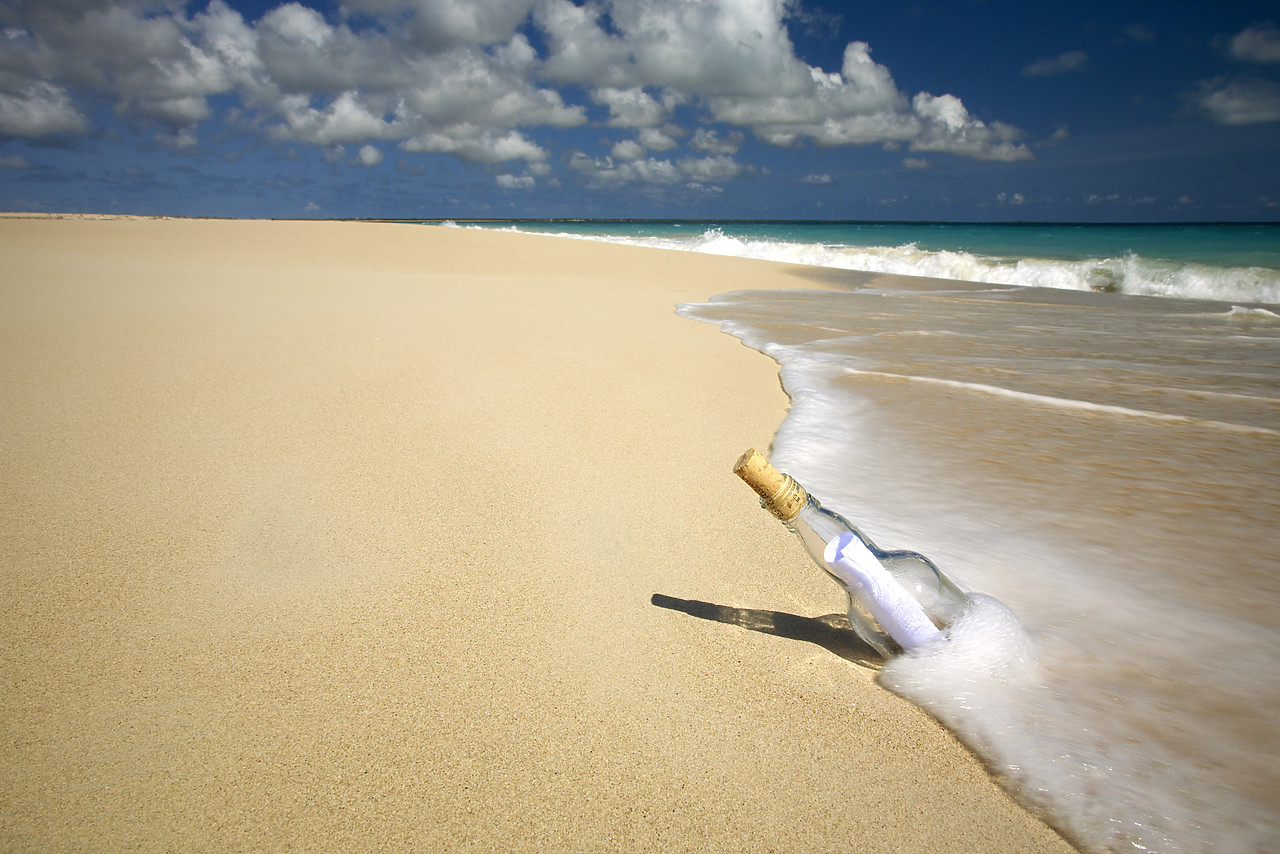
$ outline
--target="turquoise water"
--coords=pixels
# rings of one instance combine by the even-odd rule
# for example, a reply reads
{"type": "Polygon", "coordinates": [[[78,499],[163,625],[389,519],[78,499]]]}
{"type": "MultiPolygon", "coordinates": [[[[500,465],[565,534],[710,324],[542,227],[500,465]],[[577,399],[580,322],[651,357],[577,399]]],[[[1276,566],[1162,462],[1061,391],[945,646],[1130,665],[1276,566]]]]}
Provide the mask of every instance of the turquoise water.
{"type": "Polygon", "coordinates": [[[1176,224],[1130,225],[656,221],[489,221],[459,224],[542,233],[844,269],[1016,285],[1273,304],[1280,303],[1280,224],[1176,224]]]}

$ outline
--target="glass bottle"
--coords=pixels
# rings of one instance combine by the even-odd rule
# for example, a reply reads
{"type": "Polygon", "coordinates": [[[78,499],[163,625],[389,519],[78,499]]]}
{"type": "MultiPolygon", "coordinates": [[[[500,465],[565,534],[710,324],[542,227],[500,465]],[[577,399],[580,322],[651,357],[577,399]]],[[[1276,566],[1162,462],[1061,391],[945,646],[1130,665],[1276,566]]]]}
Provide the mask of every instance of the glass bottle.
{"type": "Polygon", "coordinates": [[[848,592],[850,623],[857,634],[886,658],[931,639],[955,619],[966,600],[965,594],[925,556],[909,551],[881,549],[846,519],[826,509],[790,476],[780,472],[752,448],[739,459],[733,471],[758,493],[761,504],[795,534],[813,560],[848,592]],[[842,552],[849,559],[835,563],[828,560],[842,552]],[[917,605],[929,622],[918,619],[917,605]],[[858,563],[857,571],[850,573],[852,563],[858,563]]]}

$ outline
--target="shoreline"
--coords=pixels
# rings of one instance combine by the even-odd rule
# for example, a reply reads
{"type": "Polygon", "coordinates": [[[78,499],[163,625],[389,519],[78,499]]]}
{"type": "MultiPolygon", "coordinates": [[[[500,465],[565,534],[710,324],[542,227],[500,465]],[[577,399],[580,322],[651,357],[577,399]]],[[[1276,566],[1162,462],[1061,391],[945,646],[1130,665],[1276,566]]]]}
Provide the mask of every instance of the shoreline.
{"type": "Polygon", "coordinates": [[[623,223],[720,222],[733,224],[814,223],[885,225],[949,225],[1029,227],[1060,226],[1135,227],[1224,226],[1255,226],[1280,227],[1280,220],[1159,220],[1139,221],[1117,220],[952,220],[797,219],[721,218],[595,218],[539,217],[489,218],[440,216],[419,218],[255,218],[150,214],[122,214],[91,212],[0,211],[0,219],[73,219],[218,222],[308,223],[431,224],[447,223],[491,223],[502,222],[535,223],[543,222],[558,223],[623,223]]]}
{"type": "Polygon", "coordinates": [[[5,847],[433,848],[799,850],[1074,851],[1000,789],[973,756],[924,712],[877,686],[849,632],[831,625],[843,599],[729,471],[745,447],[767,448],[788,406],[774,362],[709,325],[675,316],[675,305],[745,288],[815,287],[805,267],[491,231],[366,222],[0,215],[4,428],[0,562],[11,615],[2,631],[4,768],[0,831],[5,847]]]}

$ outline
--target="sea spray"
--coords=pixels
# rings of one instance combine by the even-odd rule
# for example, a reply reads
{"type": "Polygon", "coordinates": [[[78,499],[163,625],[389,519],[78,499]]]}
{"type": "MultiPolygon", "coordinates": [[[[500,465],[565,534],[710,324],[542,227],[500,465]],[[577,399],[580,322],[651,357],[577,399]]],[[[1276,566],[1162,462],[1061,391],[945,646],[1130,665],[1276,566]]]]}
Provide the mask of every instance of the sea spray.
{"type": "Polygon", "coordinates": [[[1000,285],[1280,304],[1280,227],[1273,225],[1162,225],[1150,226],[888,223],[756,223],[523,221],[514,223],[487,222],[484,227],[789,263],[823,268],[925,277],[1000,285]]]}
{"type": "Polygon", "coordinates": [[[1201,263],[1177,262],[1144,257],[1132,252],[1120,256],[1081,260],[988,256],[957,250],[923,250],[916,244],[871,247],[821,246],[772,241],[749,241],[728,237],[718,230],[687,246],[671,243],[664,248],[684,248],[705,253],[811,265],[839,269],[1016,286],[1190,298],[1240,300],[1280,304],[1280,271],[1258,267],[1224,268],[1201,263]]]}
{"type": "MultiPolygon", "coordinates": [[[[1181,774],[1181,770],[1136,751],[1134,756],[1110,743],[1115,732],[1091,734],[1073,700],[1058,693],[1037,664],[1035,645],[1012,612],[997,599],[975,594],[970,605],[948,631],[948,642],[889,660],[878,677],[882,685],[923,708],[958,735],[1027,806],[1050,819],[1056,829],[1086,851],[1209,851],[1214,841],[1199,820],[1211,810],[1212,795],[1174,802],[1151,797],[1163,774],[1181,774]]],[[[1141,738],[1141,732],[1130,732],[1126,738],[1141,738]]],[[[1187,785],[1198,782],[1183,776],[1187,785]]]]}

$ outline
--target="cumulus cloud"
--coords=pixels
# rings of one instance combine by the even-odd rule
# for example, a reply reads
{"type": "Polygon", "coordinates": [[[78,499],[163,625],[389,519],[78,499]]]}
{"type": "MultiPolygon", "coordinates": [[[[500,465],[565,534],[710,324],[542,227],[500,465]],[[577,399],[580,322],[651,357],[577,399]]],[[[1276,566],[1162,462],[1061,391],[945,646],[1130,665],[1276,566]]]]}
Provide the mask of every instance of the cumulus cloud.
{"type": "Polygon", "coordinates": [[[1214,122],[1224,125],[1244,125],[1280,121],[1280,85],[1272,81],[1248,78],[1234,80],[1218,79],[1200,82],[1198,89],[1188,97],[1192,105],[1210,117],[1214,122]]]}
{"type": "Polygon", "coordinates": [[[392,138],[400,134],[393,122],[371,112],[369,106],[361,101],[354,92],[344,92],[322,108],[311,107],[311,97],[304,95],[290,95],[280,99],[276,108],[283,120],[270,127],[270,135],[276,140],[307,142],[320,146],[355,143],[370,139],[392,138]]]}
{"type": "Polygon", "coordinates": [[[679,182],[682,178],[680,171],[670,160],[660,160],[650,157],[630,162],[615,162],[612,157],[594,158],[581,152],[574,152],[569,161],[570,168],[582,173],[591,183],[599,185],[614,185],[636,182],[659,184],[671,184],[679,182]]]}
{"type": "Polygon", "coordinates": [[[1229,44],[1229,54],[1236,59],[1260,63],[1280,63],[1280,31],[1273,22],[1268,21],[1245,29],[1234,36],[1229,44]]]}
{"type": "Polygon", "coordinates": [[[701,184],[721,182],[755,171],[727,155],[714,155],[703,157],[684,157],[673,163],[670,159],[660,160],[652,156],[627,162],[619,162],[612,157],[594,158],[582,152],[574,152],[569,161],[570,168],[580,173],[591,183],[597,185],[618,185],[630,183],[671,184],[690,181],[701,184]]]}
{"type": "Polygon", "coordinates": [[[907,100],[897,89],[887,69],[871,60],[869,46],[859,41],[846,46],[841,72],[826,73],[816,68],[808,68],[808,85],[803,92],[774,91],[761,94],[717,95],[707,99],[713,115],[720,122],[749,127],[761,138],[776,145],[790,146],[807,137],[824,146],[910,138],[914,133],[909,116],[902,115],[907,100]]]}
{"type": "MultiPolygon", "coordinates": [[[[142,0],[10,0],[0,7],[0,136],[29,138],[90,132],[89,116],[102,104],[173,145],[196,146],[201,129],[216,117],[277,143],[357,147],[359,164],[391,144],[409,153],[443,153],[486,165],[518,161],[547,170],[557,131],[597,123],[635,131],[635,139],[616,143],[608,162],[570,158],[570,166],[595,180],[709,183],[744,172],[734,159],[749,133],[773,146],[883,144],[986,160],[1029,159],[1016,127],[973,117],[955,95],[900,92],[888,68],[874,61],[866,42],[847,44],[839,71],[825,71],[798,59],[786,26],[801,13],[793,0],[600,0],[580,5],[570,0],[338,0],[329,15],[296,1],[280,3],[252,22],[220,0],[191,15],[182,3],[142,0]],[[677,150],[684,138],[697,157],[658,160],[649,153],[677,150]]],[[[1267,32],[1259,30],[1243,51],[1258,57],[1267,32]]]]}
{"type": "Polygon", "coordinates": [[[638,160],[646,155],[646,151],[645,147],[635,140],[624,140],[617,143],[612,147],[611,156],[617,159],[625,161],[631,161],[638,160]]]}
{"type": "Polygon", "coordinates": [[[721,181],[734,178],[743,173],[745,167],[728,155],[721,154],[697,158],[684,158],[679,161],[679,168],[683,174],[701,182],[708,182],[721,181]]]}
{"type": "Polygon", "coordinates": [[[220,0],[191,18],[173,6],[121,2],[45,5],[29,1],[13,5],[0,49],[0,135],[25,136],[87,132],[89,123],[75,101],[106,100],[122,116],[156,122],[167,137],[195,143],[195,128],[212,116],[211,96],[235,94],[240,124],[274,141],[307,143],[322,147],[395,139],[408,151],[444,152],[488,164],[510,159],[545,160],[547,153],[518,129],[537,126],[570,127],[585,123],[585,107],[566,105],[558,92],[535,82],[536,53],[516,27],[528,17],[533,4],[426,0],[409,4],[386,2],[347,3],[346,8],[384,16],[383,23],[355,30],[294,1],[272,8],[254,26],[220,0]],[[416,40],[397,37],[390,22],[403,21],[412,33],[435,32],[416,40]]]}
{"type": "Polygon", "coordinates": [[[1078,50],[1069,50],[1051,58],[1040,58],[1024,67],[1022,73],[1027,76],[1054,76],[1082,69],[1088,65],[1090,58],[1086,52],[1078,50]]]}
{"type": "Polygon", "coordinates": [[[722,138],[716,130],[704,128],[699,128],[695,132],[690,144],[696,150],[713,155],[729,155],[736,154],[745,140],[745,136],[739,132],[730,132],[722,138]]]}
{"type": "Polygon", "coordinates": [[[1025,145],[1016,141],[1023,135],[1018,128],[999,122],[994,122],[989,125],[971,116],[959,99],[950,95],[934,96],[928,93],[920,93],[912,100],[915,113],[923,122],[921,130],[911,142],[910,151],[943,152],[966,155],[975,159],[1009,162],[1032,159],[1032,155],[1025,145]]]}
{"type": "Polygon", "coordinates": [[[401,23],[417,44],[429,51],[441,52],[457,46],[498,44],[509,40],[533,10],[536,0],[485,0],[481,2],[457,2],[453,0],[344,0],[343,5],[348,9],[365,13],[378,18],[401,23]]]}
{"type": "Polygon", "coordinates": [[[357,155],[357,162],[361,165],[367,167],[373,167],[379,165],[383,160],[385,156],[383,152],[378,148],[369,144],[367,144],[361,147],[357,155]]]}
{"type": "Polygon", "coordinates": [[[474,135],[468,134],[466,128],[449,128],[449,132],[427,131],[403,142],[402,147],[405,151],[421,153],[448,153],[467,160],[484,163],[498,163],[509,160],[523,159],[529,161],[541,161],[547,158],[548,152],[517,131],[512,130],[504,133],[491,130],[477,131],[474,135]]]}
{"type": "Polygon", "coordinates": [[[504,189],[532,189],[536,183],[534,177],[528,175],[522,176],[516,176],[509,174],[496,175],[496,182],[498,186],[504,189]]]}
{"type": "Polygon", "coordinates": [[[831,175],[827,173],[816,173],[807,175],[800,179],[802,183],[823,185],[827,184],[831,184],[833,180],[831,175]]]}
{"type": "Polygon", "coordinates": [[[547,38],[551,53],[544,71],[550,79],[571,83],[589,82],[613,88],[658,87],[699,95],[767,95],[803,92],[807,87],[808,67],[796,57],[783,22],[785,0],[711,0],[695,3],[678,0],[615,0],[606,4],[579,6],[567,0],[544,0],[535,16],[547,38]]]}
{"type": "Polygon", "coordinates": [[[678,148],[679,142],[674,138],[683,134],[678,128],[667,126],[663,128],[645,128],[640,130],[637,138],[639,143],[649,150],[654,151],[664,151],[678,148]]]}
{"type": "Polygon", "coordinates": [[[666,121],[669,115],[669,108],[639,87],[632,87],[625,89],[604,87],[596,89],[592,92],[593,100],[608,107],[610,114],[608,124],[616,127],[639,128],[647,128],[659,125],[666,121]]]}
{"type": "Polygon", "coordinates": [[[69,94],[64,88],[39,80],[29,81],[7,79],[11,75],[0,75],[0,136],[34,138],[57,134],[80,134],[87,129],[87,121],[71,102],[69,94]]]}

